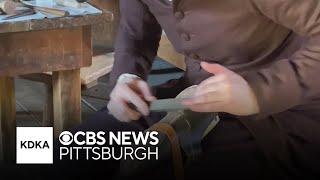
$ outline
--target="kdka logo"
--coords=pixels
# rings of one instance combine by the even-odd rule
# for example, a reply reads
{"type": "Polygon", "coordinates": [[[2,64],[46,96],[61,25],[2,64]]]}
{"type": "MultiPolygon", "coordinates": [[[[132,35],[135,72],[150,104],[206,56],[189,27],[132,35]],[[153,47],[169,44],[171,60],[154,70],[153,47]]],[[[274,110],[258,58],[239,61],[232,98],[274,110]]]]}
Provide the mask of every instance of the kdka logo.
{"type": "Polygon", "coordinates": [[[17,131],[16,137],[17,135],[16,144],[16,158],[17,164],[52,164],[53,162],[53,128],[51,127],[17,127],[17,131]]]}

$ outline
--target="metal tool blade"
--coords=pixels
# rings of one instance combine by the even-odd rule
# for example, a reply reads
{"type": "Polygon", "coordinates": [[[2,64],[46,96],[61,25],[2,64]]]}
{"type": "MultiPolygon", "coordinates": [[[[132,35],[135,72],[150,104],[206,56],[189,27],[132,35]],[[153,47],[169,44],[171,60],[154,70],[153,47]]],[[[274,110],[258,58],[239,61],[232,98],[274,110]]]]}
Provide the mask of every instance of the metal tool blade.
{"type": "Polygon", "coordinates": [[[188,108],[182,104],[183,99],[176,99],[172,98],[174,99],[164,99],[153,101],[150,105],[150,111],[155,112],[166,112],[182,110],[187,110],[188,108]]]}

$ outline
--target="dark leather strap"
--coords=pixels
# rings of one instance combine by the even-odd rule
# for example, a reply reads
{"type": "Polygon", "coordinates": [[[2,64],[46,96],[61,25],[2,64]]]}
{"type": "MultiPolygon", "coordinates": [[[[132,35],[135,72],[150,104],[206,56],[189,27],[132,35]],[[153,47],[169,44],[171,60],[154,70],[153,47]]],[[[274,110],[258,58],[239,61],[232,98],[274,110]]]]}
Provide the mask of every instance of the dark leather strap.
{"type": "Polygon", "coordinates": [[[180,147],[179,139],[175,131],[172,126],[166,123],[161,123],[161,122],[153,125],[150,129],[150,130],[165,134],[168,138],[170,142],[171,146],[172,156],[173,165],[175,177],[178,180],[183,180],[184,178],[184,173],[183,164],[182,155],[180,147]]]}

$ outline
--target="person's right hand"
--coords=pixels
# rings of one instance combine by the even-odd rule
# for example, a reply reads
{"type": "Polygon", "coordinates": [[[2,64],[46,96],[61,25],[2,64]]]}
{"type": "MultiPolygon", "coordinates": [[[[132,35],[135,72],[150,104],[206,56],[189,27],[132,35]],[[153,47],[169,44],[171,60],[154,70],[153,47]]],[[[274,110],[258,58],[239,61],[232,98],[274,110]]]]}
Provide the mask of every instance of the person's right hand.
{"type": "Polygon", "coordinates": [[[156,99],[151,93],[150,89],[146,82],[139,78],[132,78],[124,81],[118,81],[115,87],[112,91],[110,95],[110,101],[107,107],[108,107],[109,113],[113,115],[117,120],[124,122],[129,122],[133,120],[139,120],[141,116],[148,116],[150,112],[147,102],[150,102],[156,99]]]}

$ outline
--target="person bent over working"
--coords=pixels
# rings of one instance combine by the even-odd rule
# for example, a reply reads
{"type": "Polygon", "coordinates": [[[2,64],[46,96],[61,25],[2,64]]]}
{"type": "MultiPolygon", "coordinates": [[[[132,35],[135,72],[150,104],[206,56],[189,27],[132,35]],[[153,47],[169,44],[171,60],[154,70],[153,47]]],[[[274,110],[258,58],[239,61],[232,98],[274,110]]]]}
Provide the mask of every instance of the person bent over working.
{"type": "Polygon", "coordinates": [[[186,172],[197,176],[206,174],[224,179],[239,177],[249,179],[261,179],[265,177],[272,177],[284,179],[298,177],[306,178],[319,176],[320,116],[320,84],[317,77],[320,72],[320,0],[280,0],[276,1],[264,0],[221,1],[204,0],[200,1],[184,0],[120,0],[121,18],[115,48],[115,62],[111,75],[111,82],[114,86],[108,106],[108,110],[99,113],[89,121],[77,128],[89,131],[102,129],[108,131],[132,130],[139,131],[147,129],[162,118],[154,118],[149,109],[149,103],[156,99],[173,98],[186,88],[193,85],[198,85],[193,95],[181,102],[194,112],[219,113],[220,122],[201,142],[203,152],[200,157],[188,164],[186,172]],[[145,81],[157,52],[163,30],[176,50],[184,55],[187,68],[183,77],[151,89],[145,81]]]}
{"type": "MultiPolygon", "coordinates": [[[[222,1],[158,0],[154,1],[122,0],[120,3],[121,19],[116,43],[114,67],[111,76],[111,81],[116,84],[110,96],[111,100],[108,105],[109,112],[121,122],[139,121],[150,114],[148,103],[156,98],[175,97],[181,90],[193,85],[198,85],[194,96],[182,103],[195,112],[218,112],[221,120],[202,142],[204,158],[196,164],[210,164],[210,172],[221,173],[226,176],[233,173],[253,177],[263,176],[263,172],[279,174],[283,177],[298,176],[318,176],[320,171],[317,152],[320,145],[320,84],[317,79],[320,69],[320,1],[316,0],[299,1],[295,0],[277,1],[262,0],[222,1]],[[187,70],[182,78],[155,88],[152,93],[145,81],[158,48],[157,47],[163,30],[177,51],[185,55],[187,70]],[[131,109],[128,103],[134,104],[137,109],[131,109]]],[[[201,171],[201,166],[197,169],[201,171]]]]}

